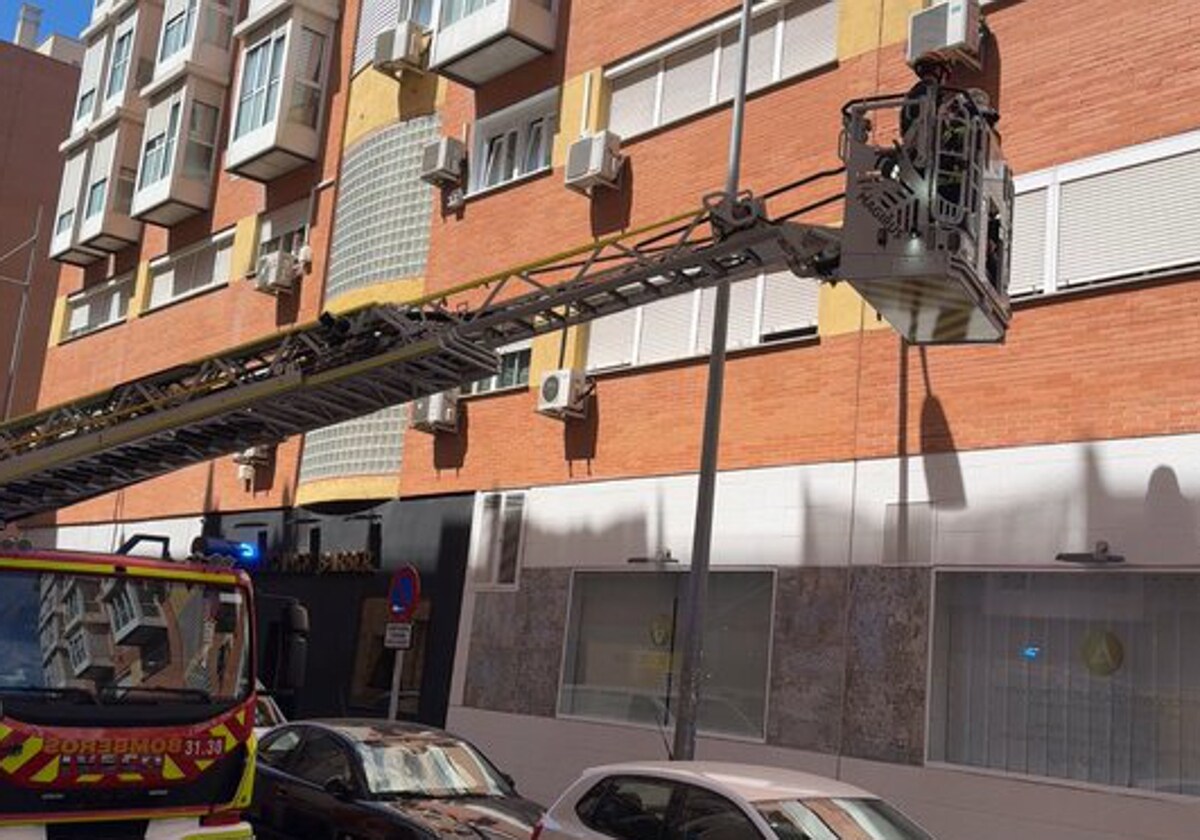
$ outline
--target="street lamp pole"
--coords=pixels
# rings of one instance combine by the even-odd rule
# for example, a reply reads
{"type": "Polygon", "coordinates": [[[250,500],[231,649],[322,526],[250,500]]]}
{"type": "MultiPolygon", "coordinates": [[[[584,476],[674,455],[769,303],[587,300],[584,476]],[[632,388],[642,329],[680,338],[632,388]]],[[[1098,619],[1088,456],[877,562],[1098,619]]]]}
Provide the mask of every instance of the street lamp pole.
{"type": "MultiPolygon", "coordinates": [[[[703,637],[708,594],[708,581],[725,368],[730,292],[729,279],[721,278],[716,285],[701,458],[691,560],[684,616],[679,705],[677,710],[672,759],[689,760],[694,758],[698,711],[703,680],[703,637]]],[[[725,199],[731,209],[738,197],[747,83],[752,0],[742,0],[737,88],[734,100],[725,199]]]]}
{"type": "Polygon", "coordinates": [[[39,206],[36,217],[34,232],[32,236],[0,257],[0,265],[27,247],[29,253],[26,261],[25,274],[22,280],[0,275],[0,281],[20,287],[21,293],[6,382],[4,403],[2,416],[5,421],[11,419],[22,346],[22,340],[29,300],[35,258],[40,237],[40,231],[43,207],[39,206]]]}

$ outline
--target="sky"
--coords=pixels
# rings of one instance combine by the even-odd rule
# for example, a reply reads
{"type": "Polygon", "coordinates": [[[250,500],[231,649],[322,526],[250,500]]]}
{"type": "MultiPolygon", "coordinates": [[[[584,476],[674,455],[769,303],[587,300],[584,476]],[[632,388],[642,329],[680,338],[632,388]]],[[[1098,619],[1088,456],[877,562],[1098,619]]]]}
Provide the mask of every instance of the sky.
{"type": "MultiPolygon", "coordinates": [[[[59,33],[76,38],[90,18],[92,0],[33,0],[34,4],[40,6],[43,10],[42,24],[40,34],[42,39],[53,33],[59,33]]],[[[0,40],[11,41],[14,34],[19,9],[23,0],[0,0],[0,40]]]]}

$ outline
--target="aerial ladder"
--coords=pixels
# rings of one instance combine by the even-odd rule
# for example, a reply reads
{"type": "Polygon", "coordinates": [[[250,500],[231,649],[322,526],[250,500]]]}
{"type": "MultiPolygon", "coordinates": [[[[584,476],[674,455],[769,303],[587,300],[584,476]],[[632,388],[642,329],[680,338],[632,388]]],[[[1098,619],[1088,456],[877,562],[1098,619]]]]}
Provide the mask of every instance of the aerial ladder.
{"type": "Polygon", "coordinates": [[[0,524],[92,498],[180,468],[283,439],[491,376],[498,370],[498,348],[715,284],[782,267],[816,282],[847,282],[911,344],[995,343],[1003,340],[1011,316],[1007,295],[1013,187],[996,128],[996,115],[979,91],[955,89],[932,77],[906,93],[855,100],[844,106],[839,168],[818,172],[762,195],[711,196],[696,210],[398,305],[368,305],[337,316],[326,312],[317,321],[0,425],[0,524]],[[844,200],[842,228],[801,222],[806,214],[844,200]],[[844,177],[844,191],[796,206],[781,206],[835,178],[844,177]]]}

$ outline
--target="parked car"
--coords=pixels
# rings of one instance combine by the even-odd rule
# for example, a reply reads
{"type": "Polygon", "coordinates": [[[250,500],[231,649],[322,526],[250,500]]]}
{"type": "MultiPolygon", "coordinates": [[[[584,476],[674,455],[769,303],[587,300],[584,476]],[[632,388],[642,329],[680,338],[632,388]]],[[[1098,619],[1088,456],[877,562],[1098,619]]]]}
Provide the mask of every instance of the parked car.
{"type": "Polygon", "coordinates": [[[254,733],[257,739],[261,740],[266,733],[272,728],[286,722],[286,717],[275,700],[259,682],[257,690],[255,709],[255,720],[254,733]]]}
{"type": "Polygon", "coordinates": [[[643,762],[598,767],[588,770],[551,807],[539,823],[534,840],[663,840],[674,838],[681,840],[934,840],[930,835],[881,798],[848,784],[815,775],[778,768],[708,762],[643,762]]]}
{"type": "Polygon", "coordinates": [[[512,780],[469,743],[441,730],[418,725],[377,720],[295,721],[271,729],[261,741],[253,802],[247,816],[259,837],[295,840],[382,840],[451,837],[473,840],[527,840],[544,808],[518,795],[512,780]]]}

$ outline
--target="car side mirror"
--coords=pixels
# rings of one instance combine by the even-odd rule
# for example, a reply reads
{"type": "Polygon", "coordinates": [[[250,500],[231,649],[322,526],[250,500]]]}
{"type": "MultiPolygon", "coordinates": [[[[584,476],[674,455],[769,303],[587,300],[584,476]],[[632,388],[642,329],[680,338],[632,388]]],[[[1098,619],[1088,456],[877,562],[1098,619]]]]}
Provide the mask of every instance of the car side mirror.
{"type": "Polygon", "coordinates": [[[325,782],[323,787],[324,791],[339,800],[344,801],[348,801],[354,799],[354,792],[349,784],[342,777],[334,777],[325,782]]]}
{"type": "Polygon", "coordinates": [[[505,772],[501,772],[500,775],[504,782],[515,792],[516,790],[516,786],[514,778],[509,774],[505,772]]]}

